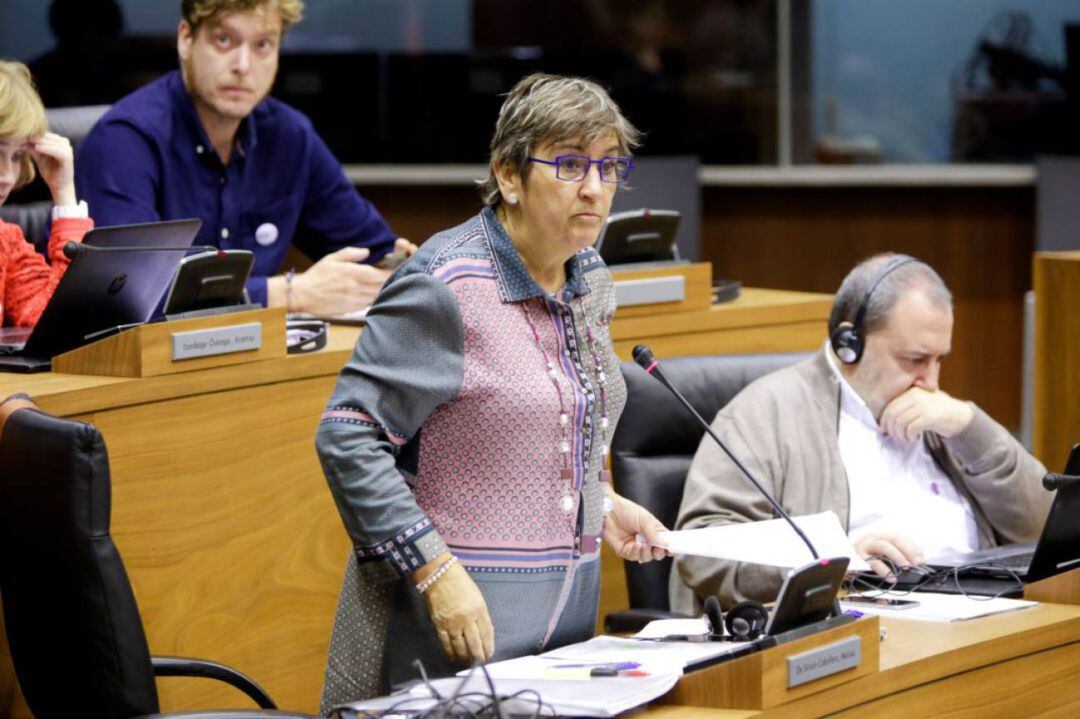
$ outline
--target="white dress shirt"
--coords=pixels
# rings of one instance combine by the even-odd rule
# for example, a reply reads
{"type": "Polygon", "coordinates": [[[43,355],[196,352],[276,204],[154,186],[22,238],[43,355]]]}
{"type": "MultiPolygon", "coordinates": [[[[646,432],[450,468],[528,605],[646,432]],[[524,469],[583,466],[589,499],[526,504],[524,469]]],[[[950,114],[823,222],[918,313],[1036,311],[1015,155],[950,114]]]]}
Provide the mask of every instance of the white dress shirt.
{"type": "Polygon", "coordinates": [[[831,352],[827,345],[826,356],[841,385],[839,429],[839,449],[850,489],[849,537],[853,544],[868,534],[887,533],[902,534],[918,544],[927,558],[947,553],[972,551],[980,547],[977,524],[969,503],[935,462],[924,441],[904,442],[895,441],[880,429],[869,407],[843,377],[831,352]]]}

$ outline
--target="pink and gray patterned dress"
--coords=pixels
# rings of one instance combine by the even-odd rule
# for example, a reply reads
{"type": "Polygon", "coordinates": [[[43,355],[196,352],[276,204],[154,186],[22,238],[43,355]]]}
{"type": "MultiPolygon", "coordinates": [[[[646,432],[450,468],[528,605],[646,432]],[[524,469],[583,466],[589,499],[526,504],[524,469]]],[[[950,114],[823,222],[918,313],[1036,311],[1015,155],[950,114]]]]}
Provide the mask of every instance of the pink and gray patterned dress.
{"type": "Polygon", "coordinates": [[[599,538],[602,532],[604,446],[625,403],[625,388],[608,331],[616,303],[610,273],[594,249],[582,251],[566,262],[566,285],[556,298],[537,286],[492,210],[486,209],[462,225],[434,236],[391,277],[369,312],[366,327],[339,379],[317,433],[317,447],[328,482],[356,550],[347,569],[331,644],[323,707],[385,691],[390,683],[416,677],[411,661],[419,657],[432,676],[455,670],[444,657],[423,601],[407,575],[446,550],[456,555],[484,594],[495,629],[496,660],[521,655],[588,638],[595,624],[600,585],[599,538]],[[569,414],[569,429],[560,424],[560,414],[569,414]]]}

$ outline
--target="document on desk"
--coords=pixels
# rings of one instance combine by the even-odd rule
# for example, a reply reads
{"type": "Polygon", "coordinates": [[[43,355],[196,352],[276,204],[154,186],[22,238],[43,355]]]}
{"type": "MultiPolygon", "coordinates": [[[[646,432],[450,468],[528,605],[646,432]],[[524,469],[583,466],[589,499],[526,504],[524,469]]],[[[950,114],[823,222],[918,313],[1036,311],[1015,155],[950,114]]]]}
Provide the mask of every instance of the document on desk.
{"type": "Polygon", "coordinates": [[[989,599],[985,597],[969,598],[961,595],[926,592],[885,592],[876,591],[863,593],[866,597],[885,600],[881,604],[849,603],[841,599],[842,608],[880,616],[923,621],[946,622],[964,621],[1004,613],[1016,611],[1037,605],[1039,602],[1002,598],[989,599]],[[887,604],[887,599],[899,599],[917,604],[894,607],[887,604]]]}
{"type": "MultiPolygon", "coordinates": [[[[735,561],[789,568],[800,567],[814,560],[809,550],[784,519],[774,519],[687,530],[666,532],[660,535],[667,543],[667,549],[672,553],[710,557],[735,561]]],[[[848,572],[870,571],[869,565],[855,552],[835,512],[827,511],[822,513],[792,518],[814,545],[821,557],[847,556],[850,560],[848,572]]]]}
{"type": "Polygon", "coordinates": [[[556,649],[539,656],[549,659],[555,659],[563,662],[604,664],[630,662],[638,663],[641,669],[650,673],[672,673],[681,674],[686,667],[707,660],[731,654],[738,654],[746,650],[753,642],[722,642],[656,641],[607,636],[598,636],[584,642],[556,649]]]}
{"type": "MultiPolygon", "coordinates": [[[[540,655],[523,657],[489,664],[485,668],[501,696],[527,689],[537,692],[545,704],[551,706],[559,716],[611,717],[659,697],[673,687],[687,666],[718,657],[745,651],[753,644],[748,642],[647,641],[601,635],[585,642],[559,648],[540,655]],[[616,677],[596,676],[589,670],[602,667],[630,669],[616,677]]],[[[453,693],[462,679],[470,673],[466,669],[455,679],[432,682],[443,695],[453,693]]],[[[486,680],[474,671],[465,690],[487,692],[486,680]]]]}

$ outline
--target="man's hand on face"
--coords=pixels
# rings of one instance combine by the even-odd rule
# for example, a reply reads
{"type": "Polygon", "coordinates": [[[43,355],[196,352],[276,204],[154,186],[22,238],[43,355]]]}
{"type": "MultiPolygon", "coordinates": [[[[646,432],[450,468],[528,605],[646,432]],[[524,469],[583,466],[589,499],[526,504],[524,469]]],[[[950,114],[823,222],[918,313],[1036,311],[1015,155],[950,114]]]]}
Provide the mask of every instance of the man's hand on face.
{"type": "Polygon", "coordinates": [[[930,391],[917,387],[912,387],[892,400],[883,410],[879,423],[882,431],[896,441],[911,442],[919,440],[924,432],[932,431],[946,438],[954,436],[967,428],[974,416],[974,411],[968,403],[956,399],[941,390],[930,391]]]}

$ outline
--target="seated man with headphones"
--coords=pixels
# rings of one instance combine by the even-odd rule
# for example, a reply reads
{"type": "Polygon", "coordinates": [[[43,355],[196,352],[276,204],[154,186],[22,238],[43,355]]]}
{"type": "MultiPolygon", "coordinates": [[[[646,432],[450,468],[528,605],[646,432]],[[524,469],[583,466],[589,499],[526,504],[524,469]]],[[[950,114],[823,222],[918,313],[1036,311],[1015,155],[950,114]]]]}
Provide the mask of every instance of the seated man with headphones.
{"type": "MultiPolygon", "coordinates": [[[[879,255],[857,265],[840,284],[829,319],[830,336],[820,354],[755,381],[718,413],[711,427],[792,517],[834,510],[857,550],[864,558],[885,557],[897,566],[917,565],[927,557],[1038,538],[1052,498],[1039,484],[1046,470],[1002,427],[972,403],[954,398],[939,388],[940,364],[950,351],[953,321],[952,296],[938,274],[927,265],[909,256],[879,255]]],[[[701,444],[689,472],[676,529],[772,519],[772,509],[713,442],[701,444]]],[[[672,610],[698,614],[704,597],[718,595],[725,609],[744,599],[773,600],[780,587],[783,573],[776,568],[679,555],[670,583],[672,610]]],[[[878,574],[889,577],[888,565],[875,559],[871,565],[878,574]]]]}

